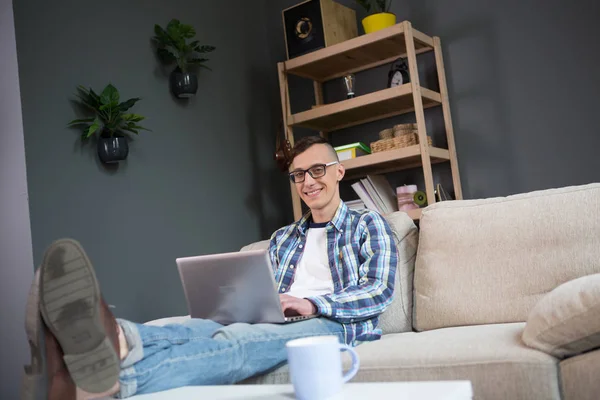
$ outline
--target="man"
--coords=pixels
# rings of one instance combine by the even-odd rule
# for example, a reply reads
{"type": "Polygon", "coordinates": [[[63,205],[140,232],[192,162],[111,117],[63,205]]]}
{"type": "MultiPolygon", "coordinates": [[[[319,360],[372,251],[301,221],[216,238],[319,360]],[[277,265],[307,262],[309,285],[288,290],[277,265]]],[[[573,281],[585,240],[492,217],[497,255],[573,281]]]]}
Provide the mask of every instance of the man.
{"type": "MultiPolygon", "coordinates": [[[[234,324],[223,326],[213,321],[198,319],[162,327],[143,325],[124,320],[116,320],[102,299],[91,263],[77,242],[61,239],[48,247],[38,274],[39,291],[34,283],[30,303],[37,316],[37,294],[45,332],[49,399],[68,399],[93,393],[116,394],[120,397],[165,390],[186,385],[231,384],[268,371],[286,362],[285,342],[297,338],[322,335],[337,335],[341,341],[351,345],[380,338],[382,332],[377,328],[378,317],[392,301],[398,254],[390,227],[380,215],[371,211],[353,212],[340,200],[339,185],[345,171],[332,147],[322,137],[301,138],[294,147],[289,175],[299,195],[310,211],[298,221],[276,231],[271,238],[269,250],[282,307],[287,314],[310,315],[316,313],[320,317],[287,324],[234,324]]],[[[29,314],[28,321],[35,319],[29,314]]]]}

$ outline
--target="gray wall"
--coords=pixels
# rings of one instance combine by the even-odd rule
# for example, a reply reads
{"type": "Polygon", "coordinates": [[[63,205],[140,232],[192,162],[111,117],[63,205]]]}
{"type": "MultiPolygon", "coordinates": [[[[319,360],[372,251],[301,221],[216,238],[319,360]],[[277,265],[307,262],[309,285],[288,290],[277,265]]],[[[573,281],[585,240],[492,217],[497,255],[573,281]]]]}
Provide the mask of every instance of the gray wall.
{"type": "Polygon", "coordinates": [[[0,100],[0,177],[0,360],[0,399],[15,399],[19,397],[19,387],[24,364],[28,363],[28,348],[24,328],[24,321],[27,293],[33,277],[31,239],[23,132],[16,47],[12,4],[11,0],[0,0],[0,72],[0,92],[2,96],[0,100]]]}
{"type": "MultiPolygon", "coordinates": [[[[600,4],[589,0],[567,2],[556,0],[551,1],[431,0],[394,0],[391,9],[397,16],[398,22],[409,20],[417,30],[441,38],[463,190],[465,198],[491,197],[547,188],[600,181],[600,159],[597,155],[600,141],[596,111],[600,104],[596,94],[600,87],[600,76],[597,72],[600,61],[597,40],[600,35],[600,4]]],[[[376,139],[379,131],[396,123],[414,121],[414,116],[407,115],[339,131],[329,135],[333,144],[339,145],[362,140],[367,144],[376,139]]],[[[280,11],[299,1],[280,0],[269,9],[271,55],[274,60],[281,61],[286,59],[280,11]]],[[[385,88],[389,65],[356,74],[357,95],[385,88]]],[[[314,103],[312,84],[299,78],[290,80],[293,113],[307,109],[314,103]]],[[[440,107],[426,110],[428,134],[432,135],[436,146],[445,147],[443,120],[440,107]]],[[[421,84],[437,91],[436,71],[432,53],[418,56],[421,84]]],[[[422,183],[422,175],[416,170],[389,174],[388,179],[394,186],[412,182],[422,183]]],[[[340,82],[336,80],[325,85],[325,101],[332,102],[343,99],[340,82]]],[[[452,187],[448,164],[434,165],[434,178],[446,187],[452,187]]],[[[350,0],[338,1],[357,10],[359,33],[364,33],[360,22],[365,12],[350,0]]],[[[350,188],[342,186],[342,198],[357,198],[350,188]]],[[[315,132],[300,129],[296,132],[301,136],[315,132]]]]}
{"type": "Polygon", "coordinates": [[[564,1],[516,0],[499,2],[490,0],[409,0],[408,11],[414,27],[441,37],[445,59],[463,184],[469,197],[483,197],[600,181],[600,158],[597,153],[600,143],[597,113],[600,103],[597,93],[600,89],[598,41],[600,34],[600,3],[589,0],[564,1]]]}
{"type": "Polygon", "coordinates": [[[265,90],[265,82],[275,83],[276,67],[268,62],[268,50],[264,44],[263,2],[233,1],[226,8],[219,3],[184,0],[151,3],[143,0],[90,2],[15,0],[15,17],[20,69],[31,210],[34,260],[39,263],[46,247],[55,239],[69,236],[81,241],[94,264],[107,301],[116,306],[116,316],[142,321],[158,317],[187,313],[175,262],[175,257],[237,250],[245,244],[268,237],[272,231],[291,220],[291,212],[279,200],[288,197],[286,182],[276,170],[272,157],[277,102],[271,105],[272,90],[265,90]],[[110,81],[119,89],[123,98],[138,97],[143,98],[132,110],[148,117],[143,124],[154,132],[144,132],[131,143],[129,158],[116,168],[107,168],[98,161],[93,145],[81,145],[77,132],[66,128],[67,122],[76,116],[76,109],[71,102],[76,85],[80,84],[100,90],[110,81]],[[166,75],[171,71],[159,65],[150,43],[155,22],[165,26],[172,17],[194,26],[202,43],[215,45],[218,49],[209,55],[211,71],[200,72],[198,95],[187,102],[171,98],[166,75]]]}
{"type": "MultiPolygon", "coordinates": [[[[38,263],[46,246],[57,237],[70,236],[82,241],[96,265],[107,300],[116,306],[117,316],[142,320],[186,312],[173,259],[177,256],[235,250],[251,241],[265,238],[275,229],[291,220],[289,187],[272,162],[273,132],[281,114],[274,63],[285,59],[280,11],[298,1],[237,1],[225,7],[217,3],[180,0],[150,5],[142,0],[74,3],[65,1],[16,0],[15,11],[32,223],[34,260],[38,263]],[[98,161],[92,146],[81,146],[76,133],[64,127],[76,114],[70,99],[77,84],[100,88],[110,81],[120,89],[123,97],[143,97],[134,110],[149,117],[144,124],[153,130],[133,140],[129,159],[116,169],[103,167],[98,161]],[[169,95],[165,68],[160,67],[149,44],[153,23],[165,24],[174,16],[194,25],[202,42],[217,45],[217,51],[210,55],[213,72],[201,72],[199,94],[189,102],[179,102],[169,95]],[[228,11],[232,7],[242,12],[234,14],[228,11]]],[[[504,2],[457,0],[453,2],[401,0],[391,6],[400,21],[408,18],[417,29],[442,38],[464,193],[467,198],[493,196],[599,180],[600,160],[595,153],[600,141],[594,117],[600,77],[595,73],[598,6],[590,2],[504,2]]],[[[345,130],[332,135],[334,146],[357,140],[374,141],[380,128],[410,119],[406,116],[345,130]]],[[[358,94],[385,87],[387,66],[358,75],[358,94]]],[[[313,105],[311,85],[292,79],[293,111],[313,105]]],[[[428,128],[439,146],[444,144],[440,109],[428,110],[428,128]]],[[[436,88],[432,58],[424,55],[420,72],[425,86],[436,88]]],[[[400,173],[389,176],[394,185],[419,180],[419,174],[400,173]]],[[[326,101],[341,99],[339,81],[326,85],[326,101]]],[[[435,166],[436,179],[448,182],[447,166],[435,166]]],[[[352,1],[344,0],[344,4],[357,8],[352,1]]],[[[358,10],[358,25],[364,13],[358,10]]]]}

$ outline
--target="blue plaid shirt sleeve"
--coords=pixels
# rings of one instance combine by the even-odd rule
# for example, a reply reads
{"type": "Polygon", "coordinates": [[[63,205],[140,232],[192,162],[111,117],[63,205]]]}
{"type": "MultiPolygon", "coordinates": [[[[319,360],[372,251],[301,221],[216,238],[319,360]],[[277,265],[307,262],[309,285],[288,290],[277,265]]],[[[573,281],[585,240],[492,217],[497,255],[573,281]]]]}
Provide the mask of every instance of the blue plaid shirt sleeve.
{"type": "Polygon", "coordinates": [[[275,277],[277,277],[277,272],[279,268],[279,262],[277,252],[277,241],[284,229],[280,227],[280,229],[274,232],[271,236],[268,249],[272,267],[275,277]]]}
{"type": "Polygon", "coordinates": [[[346,287],[342,292],[308,298],[317,308],[320,314],[342,323],[351,323],[372,318],[382,313],[393,300],[395,277],[398,261],[398,254],[392,231],[387,221],[377,213],[366,213],[362,222],[365,226],[360,248],[360,256],[364,261],[359,267],[357,284],[346,287]]]}

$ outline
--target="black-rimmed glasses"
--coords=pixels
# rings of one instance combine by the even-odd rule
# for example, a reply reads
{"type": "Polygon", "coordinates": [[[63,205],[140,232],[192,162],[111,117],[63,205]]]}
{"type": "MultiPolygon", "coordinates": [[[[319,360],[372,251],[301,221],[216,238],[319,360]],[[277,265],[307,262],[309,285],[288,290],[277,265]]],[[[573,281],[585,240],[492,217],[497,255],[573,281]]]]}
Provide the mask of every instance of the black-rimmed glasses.
{"type": "Polygon", "coordinates": [[[338,161],[334,161],[326,164],[316,164],[305,170],[298,169],[293,171],[289,173],[290,180],[294,183],[300,183],[304,182],[305,178],[305,174],[308,172],[313,179],[323,177],[326,173],[327,167],[333,165],[338,164],[338,161]]]}

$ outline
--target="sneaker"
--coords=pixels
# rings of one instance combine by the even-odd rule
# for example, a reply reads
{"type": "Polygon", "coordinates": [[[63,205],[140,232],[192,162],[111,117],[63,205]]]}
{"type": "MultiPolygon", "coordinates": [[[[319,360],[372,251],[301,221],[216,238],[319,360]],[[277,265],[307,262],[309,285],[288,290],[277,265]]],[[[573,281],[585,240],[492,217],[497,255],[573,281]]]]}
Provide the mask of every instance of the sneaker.
{"type": "Polygon", "coordinates": [[[46,251],[39,272],[39,310],[46,326],[48,339],[44,342],[52,344],[54,338],[59,345],[54,350],[52,345],[46,347],[47,364],[55,369],[57,364],[56,357],[62,357],[60,364],[65,366],[64,373],[59,369],[49,383],[48,394],[51,399],[56,388],[71,391],[67,380],[72,380],[73,386],[77,387],[77,397],[89,398],[116,393],[119,386],[118,380],[120,369],[118,331],[117,323],[102,297],[92,264],[80,244],[72,239],[62,239],[53,243],[46,251]]]}

